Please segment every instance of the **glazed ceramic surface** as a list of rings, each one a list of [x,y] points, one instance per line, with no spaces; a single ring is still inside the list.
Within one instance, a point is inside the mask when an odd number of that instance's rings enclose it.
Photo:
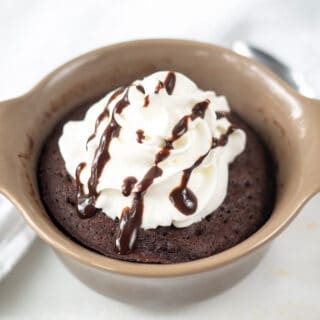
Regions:
[[[240,279],[257,264],[272,239],[283,230],[311,196],[320,190],[320,172],[318,168],[320,153],[320,102],[301,97],[265,68],[228,50],[207,44],[180,40],[142,40],[109,46],[86,54],[64,65],[52,73],[24,96],[0,104],[0,191],[17,206],[36,233],[52,247],[64,263],[80,280],[99,292],[118,299],[130,302],[132,295],[141,303],[164,302],[174,299],[178,303],[199,300],[225,289]],[[59,119],[74,107],[117,87],[156,71],[169,69],[184,73],[202,88],[214,90],[227,97],[233,109],[255,129],[269,146],[277,164],[277,194],[275,207],[271,217],[265,225],[253,235],[235,247],[213,256],[191,262],[169,265],[151,265],[125,262],[108,258],[87,249],[72,241],[57,228],[48,217],[39,197],[37,181],[37,162],[43,143]]]

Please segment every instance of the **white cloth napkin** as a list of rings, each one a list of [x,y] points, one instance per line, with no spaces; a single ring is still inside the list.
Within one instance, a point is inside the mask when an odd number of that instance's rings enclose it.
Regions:
[[[98,47],[121,41],[140,38],[155,38],[159,37],[188,38],[230,46],[234,40],[248,41],[274,54],[303,74],[319,94],[320,90],[320,45],[318,40],[320,32],[319,14],[320,10],[320,1],[314,0],[239,0],[225,1],[203,0],[185,2],[168,0],[156,1],[141,0],[103,1],[96,0],[88,1],[75,0],[65,1],[45,1],[36,0],[27,2],[15,1],[1,1],[0,10],[0,45],[1,49],[0,72],[0,101],[24,93],[52,69],[75,56]],[[0,280],[8,273],[30,245],[35,236],[9,202],[0,196]]]

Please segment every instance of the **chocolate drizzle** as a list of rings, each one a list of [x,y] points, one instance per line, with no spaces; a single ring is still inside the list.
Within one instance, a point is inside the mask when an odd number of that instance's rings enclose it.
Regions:
[[[124,179],[121,189],[123,195],[127,197],[132,194],[132,201],[131,206],[123,209],[119,223],[119,229],[116,238],[116,248],[120,254],[126,254],[130,253],[134,246],[142,221],[144,206],[144,197],[147,191],[153,183],[155,179],[161,176],[163,172],[157,165],[169,156],[173,146],[174,142],[184,135],[188,130],[189,121],[193,121],[198,118],[204,118],[210,101],[206,100],[196,104],[192,109],[192,112],[180,119],[176,125],[172,129],[170,138],[165,140],[163,148],[155,155],[154,164],[145,174],[139,183],[136,177],[130,176]],[[99,145],[95,152],[93,161],[91,167],[90,177],[88,181],[88,192],[84,193],[84,187],[80,180],[81,171],[86,167],[86,163],[83,162],[79,164],[76,170],[77,200],[77,207],[78,213],[81,218],[87,218],[92,217],[98,210],[95,206],[96,199],[99,194],[97,191],[97,186],[104,167],[110,159],[110,155],[109,150],[111,141],[115,138],[119,136],[121,127],[115,119],[115,114],[119,114],[129,105],[128,94],[130,86],[118,89],[110,98],[106,106],[95,122],[95,128],[93,134],[87,139],[87,144],[96,136],[98,128],[101,123],[105,118],[109,117],[110,119],[100,138]],[[229,134],[233,132],[232,125],[225,134],[221,135],[220,139],[213,139],[212,144],[207,153],[203,155],[190,167],[184,170],[182,176],[180,185],[171,191],[169,198],[177,209],[185,215],[191,215],[197,210],[197,199],[195,195],[188,187],[188,183],[194,169],[198,167],[213,148],[227,144]],[[170,71],[163,82],[159,81],[155,89],[155,93],[159,93],[162,88],[165,88],[168,95],[172,95],[175,87],[176,78],[175,73]],[[142,143],[145,138],[143,130],[140,129],[136,131],[138,143]],[[122,98],[116,103],[110,115],[109,104],[122,93]],[[150,98],[147,94],[144,99],[143,107],[148,107]],[[145,88],[141,85],[135,85],[136,89],[145,95]]]
[[[138,194],[139,193],[144,193],[152,184],[154,179],[162,175],[162,168],[161,170],[158,166],[154,165],[149,169],[143,178],[138,184],[136,188]]]
[[[142,106],[147,107],[149,105],[150,101],[149,95],[147,95],[146,97],[145,95],[144,101],[144,105]]]
[[[160,90],[164,87],[164,83],[163,82],[159,80],[154,92],[154,93],[158,94]]]
[[[98,117],[97,119],[96,119],[94,132],[91,134],[87,140],[86,145],[87,146],[90,141],[95,138],[97,131],[98,128],[100,124],[105,118],[110,116],[109,107],[110,103],[117,97],[122,93],[123,93],[125,89],[126,88],[122,87],[117,90],[114,93],[109,99],[106,106],[102,112]]]
[[[130,195],[137,181],[136,177],[130,176],[126,178],[125,178],[123,182],[122,189],[122,194],[127,197],[128,196]]]
[[[86,162],[82,162],[77,166],[76,173],[77,196],[76,200],[78,213],[81,218],[89,218],[93,216],[96,212],[98,210],[90,203],[91,199],[87,198],[85,193],[84,192],[83,184],[81,183],[80,179],[80,175],[82,171],[86,166]]]
[[[193,107],[192,112],[190,116],[191,120],[194,120],[199,117],[203,119],[205,117],[205,113],[210,102],[207,98],[206,100],[198,103]]]
[[[141,85],[136,85],[136,89],[142,93],[145,94],[145,90],[143,86]]]
[[[168,95],[172,95],[172,93],[173,93],[176,81],[176,76],[174,72],[170,71],[169,71],[164,81],[165,82],[163,82],[159,80],[154,92],[157,94],[158,94],[161,89],[164,88],[165,88]]]
[[[205,154],[198,158],[192,166],[184,170],[182,176],[181,180],[180,185],[172,190],[169,196],[169,198],[176,208],[182,213],[186,215],[191,215],[196,211],[197,207],[197,199],[194,193],[187,186],[191,175],[194,169],[196,169],[203,161],[212,149],[217,147],[226,145],[228,140],[229,135],[234,131],[234,127],[230,126],[226,132],[221,135],[219,139],[213,138],[212,143],[209,150]]]
[[[168,94],[168,95],[172,95],[175,86],[176,78],[175,73],[171,71],[169,71],[166,78],[164,82],[164,86]]]
[[[95,152],[91,168],[91,173],[88,182],[88,194],[84,194],[83,188],[79,186],[80,178],[77,182],[78,189],[77,204],[77,210],[80,217],[85,218],[91,217],[98,210],[95,206],[95,201],[98,195],[97,188],[100,176],[106,163],[109,161],[110,157],[109,149],[111,141],[115,138],[119,136],[120,130],[121,128],[115,119],[115,113],[121,113],[125,107],[129,105],[128,95],[129,87],[128,87],[122,98],[116,103],[112,112],[111,118],[106,128],[102,134],[100,140],[99,145]],[[109,103],[125,89],[121,88],[112,95],[112,96],[103,112],[99,115],[98,120],[101,121],[96,124],[94,135],[96,134],[96,130],[103,118],[102,116],[107,114],[106,110],[109,110]],[[84,165],[81,162],[77,168],[76,173],[79,177]]]
[[[197,198],[193,192],[187,187],[190,177],[194,169],[200,165],[211,149],[206,153],[206,154],[202,156],[189,168],[184,170],[182,176],[180,185],[171,191],[169,198],[176,208],[181,212],[186,215],[191,215],[196,211],[197,207]]]
[[[137,142],[141,144],[145,138],[144,131],[142,129],[138,129],[136,132],[137,136]]]
[[[156,154],[155,159],[155,164],[157,164],[162,161],[166,159],[170,154],[170,152],[173,148],[173,143],[186,133],[188,129],[188,125],[189,119],[193,121],[197,118],[199,117],[204,118],[205,114],[205,113],[210,102],[208,99],[204,101],[196,104],[193,108],[191,114],[185,116],[179,120],[172,130],[170,139],[165,140],[165,146]]]
[[[143,213],[144,203],[144,195],[149,187],[153,184],[154,179],[162,175],[162,169],[156,166],[151,167],[136,187],[136,191],[134,194],[132,204],[130,208],[128,207],[124,208],[121,217],[119,225],[119,231],[116,240],[116,248],[120,254],[128,254],[132,249],[135,243],[140,225],[141,227]]]
[[[225,112],[223,112],[219,111],[221,112],[216,112],[216,118],[218,119],[222,119],[220,118],[226,117],[227,113]]]
[[[221,135],[219,139],[213,138],[212,144],[212,148],[224,146],[227,144],[228,140],[230,134],[234,132],[235,129],[233,125],[231,125],[225,133]]]

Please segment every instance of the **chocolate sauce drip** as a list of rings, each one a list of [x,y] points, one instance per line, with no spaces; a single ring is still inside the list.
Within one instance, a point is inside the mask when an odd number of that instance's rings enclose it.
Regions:
[[[86,162],[81,162],[77,167],[76,172],[76,176],[77,196],[76,201],[78,205],[78,213],[81,218],[87,218],[91,217],[95,214],[97,210],[91,201],[91,199],[87,199],[85,194],[84,191],[83,185],[80,180],[80,175],[82,171],[86,166]]]
[[[137,192],[140,193],[144,193],[152,184],[154,179],[162,175],[162,169],[155,165],[149,169],[143,178],[138,184],[136,187]]]
[[[172,131],[172,136],[171,140],[176,140],[181,137],[181,136],[187,132],[188,128],[188,122],[190,117],[191,119],[190,115],[186,115],[188,116],[185,116],[181,119],[179,121],[174,127]]]
[[[213,148],[217,147],[224,146],[227,144],[228,140],[230,134],[234,132],[235,129],[233,125],[231,125],[225,133],[221,135],[219,139],[213,138],[212,147]]]
[[[182,176],[181,180],[180,185],[171,191],[169,198],[176,208],[181,212],[186,215],[191,215],[196,211],[197,207],[197,198],[193,192],[187,187],[192,171],[201,164],[203,160],[209,152],[209,150],[205,155],[201,156],[192,166],[184,170]]]
[[[192,112],[190,116],[191,120],[194,120],[199,117],[203,119],[205,115],[205,113],[207,109],[210,102],[208,99],[206,100],[198,103],[193,107]]]
[[[87,140],[86,145],[87,146],[90,141],[95,138],[97,130],[101,122],[107,117],[109,117],[110,113],[109,110],[109,106],[112,101],[122,93],[123,93],[125,89],[126,88],[122,87],[117,90],[114,93],[109,99],[106,106],[102,112],[100,114],[97,119],[96,119],[94,132],[91,134]]]
[[[140,194],[135,194],[133,199],[131,208],[127,207],[123,209],[120,221],[119,226],[118,234],[116,240],[116,248],[121,255],[128,254],[132,251],[138,232],[140,226],[142,222],[142,215],[144,207],[143,200],[143,196]]]
[[[173,148],[173,143],[186,133],[188,129],[188,125],[189,119],[193,121],[197,118],[199,117],[204,118],[205,114],[206,111],[210,102],[209,100],[206,100],[196,104],[193,108],[191,114],[185,116],[179,120],[172,130],[170,139],[165,140],[165,146],[156,154],[155,159],[155,164],[157,164],[162,161],[166,159],[170,154],[170,152]]]
[[[128,106],[130,102],[129,101],[128,99],[129,87],[128,87],[122,99],[119,100],[116,104],[114,108],[113,117],[115,112],[119,114],[122,113],[123,109]]]
[[[138,91],[143,92],[141,93],[145,94],[145,90],[143,86],[141,85],[137,85],[136,87]]]
[[[163,82],[159,80],[154,92],[157,94],[158,94],[160,90],[164,87],[164,83]]]
[[[123,182],[122,189],[122,194],[125,196],[129,196],[131,193],[137,181],[136,177],[130,176],[126,178],[125,178]]]
[[[142,129],[138,129],[136,132],[137,136],[137,142],[141,144],[142,143],[143,143],[144,138],[145,140],[144,131]]]
[[[234,131],[234,127],[230,126],[226,132],[218,139],[213,138],[212,144],[208,152],[199,158],[197,160],[192,166],[184,170],[182,176],[181,180],[180,185],[172,190],[169,196],[169,198],[176,208],[181,212],[186,215],[191,215],[196,211],[197,207],[197,199],[194,193],[187,186],[191,175],[194,169],[198,167],[203,161],[212,149],[219,146],[224,146],[227,142],[230,134]]]
[[[169,146],[162,149],[156,154],[154,162],[156,163],[154,164],[157,164],[166,159],[170,154],[170,150],[173,148],[172,145]]]
[[[154,180],[162,175],[162,169],[158,167],[158,163],[167,158],[173,148],[173,143],[187,132],[189,119],[192,121],[199,117],[204,118],[206,110],[210,102],[206,100],[195,105],[192,110],[191,114],[184,117],[176,124],[172,130],[171,138],[165,141],[165,146],[156,154],[155,161],[155,165],[149,169],[141,181],[137,185],[137,179],[131,176],[126,178],[123,182],[122,189],[123,196],[129,196],[136,187],[131,206],[124,208],[122,212],[116,242],[116,247],[120,255],[130,253],[135,243],[142,220],[144,205],[144,196],[148,189],[153,183]],[[119,136],[121,128],[115,119],[115,113],[121,113],[129,104],[128,95],[129,87],[127,87],[124,95],[116,104],[113,109],[109,123],[101,136],[98,148],[95,152],[93,162],[91,168],[91,173],[88,183],[88,194],[84,193],[83,185],[80,180],[80,175],[87,163],[80,163],[77,168],[76,173],[77,195],[77,208],[80,217],[85,218],[93,216],[99,209],[95,208],[95,202],[98,195],[96,189],[104,167],[110,159],[109,147],[112,139]],[[187,187],[192,171],[199,166],[210,151],[214,147],[226,144],[228,139],[228,135],[233,131],[233,128],[229,129],[219,140],[213,140],[211,148],[206,154],[202,156],[189,168],[184,170],[180,185],[170,193],[170,199],[177,208],[187,216],[195,212],[197,208],[197,199],[193,192]],[[104,118],[110,117],[109,105],[111,101],[119,95],[124,92],[125,88],[120,88],[110,98],[104,110],[96,120],[94,133],[89,138],[87,143],[96,136],[97,129]],[[164,87],[170,96],[174,90],[176,78],[174,72],[169,72],[164,82],[159,81],[154,93],[157,93]],[[140,144],[144,138],[144,134],[143,130],[137,130],[137,140]],[[144,106],[149,105],[149,96],[145,96]],[[145,94],[144,88],[138,84],[137,89]]]
[[[142,106],[147,107],[149,105],[150,101],[149,95],[147,95],[146,97],[145,95],[144,101],[144,105]]]
[[[175,85],[176,80],[176,76],[174,72],[170,71],[169,71],[164,82],[164,85],[166,90],[169,95],[172,95]]]
[[[136,191],[134,195],[131,207],[126,207],[122,212],[122,213],[119,225],[119,230],[116,241],[116,247],[120,255],[121,254],[128,254],[132,249],[135,243],[140,225],[141,227],[144,205],[144,195],[149,187],[153,184],[154,179],[162,175],[162,169],[156,166],[151,167],[136,187]]]
[[[221,112],[216,112],[216,118],[219,119],[220,119],[227,116],[227,112],[223,112],[219,111]]]
[[[121,113],[125,107],[129,105],[128,95],[129,87],[127,87],[126,91],[122,98],[118,101],[114,107],[110,120],[106,128],[102,134],[100,140],[99,145],[95,152],[94,157],[91,168],[91,173],[90,177],[88,181],[88,194],[83,194],[83,191],[80,197],[77,198],[77,210],[80,217],[85,218],[93,215],[98,209],[94,208],[95,201],[99,193],[96,191],[100,176],[105,165],[110,159],[110,155],[109,150],[110,144],[114,137],[118,137],[120,132],[121,128],[115,119],[115,113]],[[113,94],[109,101],[112,100],[111,98],[120,94],[119,90],[125,91],[120,88],[117,92]],[[77,172],[82,170],[82,163],[77,168]],[[105,109],[108,109],[109,103],[108,103]]]

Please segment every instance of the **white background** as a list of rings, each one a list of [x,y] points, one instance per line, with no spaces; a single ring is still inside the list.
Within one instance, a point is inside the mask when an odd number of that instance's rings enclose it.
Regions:
[[[167,37],[195,39],[229,46],[231,42],[237,39],[247,40],[275,54],[302,73],[320,95],[320,1],[235,0],[231,1],[128,1],[18,1],[0,0],[0,101],[26,92],[51,70],[75,56],[100,46],[129,39]],[[320,320],[320,214],[320,196],[318,195],[306,207],[285,233],[277,239],[260,265],[246,278],[232,289],[206,301],[179,309],[154,313],[150,310],[130,306],[104,298],[86,288],[68,273],[45,244],[37,240],[26,255],[6,279],[0,283],[0,318],[7,319],[146,319],[154,317],[172,319],[260,319],[307,319]]]

